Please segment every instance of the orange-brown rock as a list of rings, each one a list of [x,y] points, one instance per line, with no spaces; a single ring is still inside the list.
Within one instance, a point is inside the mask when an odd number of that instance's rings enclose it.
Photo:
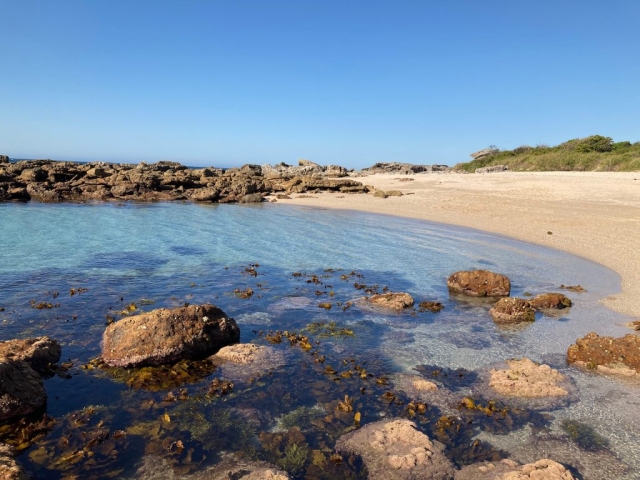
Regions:
[[[477,297],[490,297],[509,296],[511,286],[510,281],[506,276],[485,270],[474,270],[472,271],[461,271],[450,275],[447,281],[447,286],[451,292]]]
[[[47,397],[42,380],[38,374],[27,362],[5,358],[0,358],[0,423],[11,418],[23,416],[33,413],[43,407],[46,403]]]
[[[564,295],[559,293],[546,293],[538,295],[528,301],[533,309],[540,310],[563,309],[572,307],[572,301]]]
[[[61,353],[61,346],[55,341],[46,336],[42,337],[9,340],[0,342],[0,358],[4,358],[26,362],[35,370],[40,373],[43,373],[53,365],[59,361]]]
[[[414,300],[410,294],[402,292],[389,292],[387,293],[374,295],[368,298],[369,302],[379,307],[399,311],[414,305]]]
[[[213,353],[222,347],[235,343],[239,340],[240,331],[235,321],[214,305],[205,304],[169,309],[159,309],[138,315],[125,318],[108,326],[103,335],[102,360],[110,366],[125,367],[149,365],[160,365],[187,358],[191,359],[201,358]]]
[[[549,459],[542,459],[530,464],[522,465],[508,459],[497,462],[485,462],[473,464],[463,467],[460,471],[456,472],[455,480],[575,480],[575,477],[561,464]]]
[[[490,370],[489,387],[500,394],[510,396],[533,398],[560,396],[565,396],[569,393],[562,385],[566,378],[556,370],[547,365],[535,363],[529,359],[528,358],[507,360],[508,369],[494,369]]]
[[[595,333],[591,332],[569,347],[567,353],[567,362],[572,363],[579,363],[589,368],[597,369],[605,373],[640,374],[640,336],[633,334],[628,334],[619,338],[600,336]]]
[[[6,444],[0,442],[0,480],[28,480],[29,478],[21,467],[13,457],[16,454],[13,448]]]
[[[516,297],[514,298],[503,298],[498,301],[490,311],[490,313],[495,323],[510,323],[531,322],[535,321],[535,311],[530,305],[528,301]]]

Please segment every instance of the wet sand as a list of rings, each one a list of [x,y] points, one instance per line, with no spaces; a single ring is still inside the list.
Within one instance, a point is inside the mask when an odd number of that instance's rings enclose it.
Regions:
[[[404,196],[391,196],[385,199],[367,195],[331,193],[312,194],[312,198],[296,198],[278,201],[292,204],[362,211],[421,219],[474,228],[565,251],[597,262],[616,271],[621,277],[621,293],[603,298],[603,304],[617,312],[640,318],[640,172],[503,172],[490,174],[464,174],[442,173],[410,175],[378,174],[356,179],[383,191],[400,190]]]

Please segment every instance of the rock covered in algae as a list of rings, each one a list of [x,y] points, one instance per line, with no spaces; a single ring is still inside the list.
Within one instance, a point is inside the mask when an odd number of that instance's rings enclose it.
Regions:
[[[43,385],[43,381],[37,372],[26,362],[9,359],[5,357],[0,359],[0,422],[12,418],[28,415],[45,406],[47,399],[47,395]]]
[[[160,365],[183,359],[199,358],[212,353],[222,347],[237,342],[240,336],[240,331],[235,321],[214,305],[206,304],[200,306],[194,305],[172,309],[158,309],[145,313],[125,318],[108,326],[103,335],[102,360],[110,366],[122,367]]]
[[[223,459],[215,465],[197,472],[191,475],[181,475],[174,473],[169,463],[162,458],[150,455],[145,457],[133,478],[140,480],[252,480],[289,480],[290,476],[285,472],[265,462],[246,460],[232,454],[223,454]]]
[[[636,376],[640,374],[640,336],[633,334],[628,334],[619,338],[605,336],[601,337],[592,331],[569,347],[567,353],[567,361],[608,374],[617,374],[627,376]]]
[[[377,294],[368,298],[368,302],[379,307],[387,309],[399,311],[414,305],[414,299],[410,294],[403,292],[387,292],[389,293]]]
[[[224,347],[209,358],[214,364],[219,367],[225,377],[235,380],[242,380],[254,377],[258,377],[271,370],[278,368],[286,363],[285,353],[272,347],[248,343],[246,344],[237,344]]]
[[[493,318],[494,322],[502,324],[508,324],[526,322],[531,322],[535,321],[535,312],[527,300],[515,297],[517,298],[502,298],[490,309],[490,313]]]
[[[355,454],[360,456],[368,469],[370,480],[382,479],[387,480],[416,479],[453,479],[454,469],[451,463],[443,454],[444,446],[437,442],[433,442],[424,434],[418,431],[414,422],[406,420],[397,419],[395,420],[385,420],[369,424],[356,431],[340,437],[336,443],[336,450],[342,454]]]
[[[29,477],[27,476],[22,468],[13,457],[14,453],[13,449],[7,444],[0,443],[0,479],[5,480],[28,480]]]
[[[472,271],[460,271],[450,275],[447,281],[448,289],[452,292],[475,297],[492,297],[509,296],[511,287],[510,280],[506,276],[485,270],[474,270]]]
[[[455,480],[575,480],[572,474],[562,465],[552,460],[546,459],[542,459],[530,464],[521,465],[511,460],[506,459],[499,462],[483,462],[479,464],[474,464],[466,466],[456,473]]]
[[[558,293],[545,293],[537,295],[528,301],[531,307],[537,310],[557,310],[572,307],[572,302],[566,295]]]
[[[59,361],[61,353],[61,346],[55,341],[46,336],[30,338],[9,340],[0,342],[0,358],[6,358],[19,361],[24,361],[39,373],[43,373],[53,365]]]
[[[560,385],[566,381],[566,377],[548,365],[539,364],[526,358],[507,360],[508,369],[495,369],[490,370],[489,386],[501,395],[538,398],[536,397],[567,396],[569,391]]]

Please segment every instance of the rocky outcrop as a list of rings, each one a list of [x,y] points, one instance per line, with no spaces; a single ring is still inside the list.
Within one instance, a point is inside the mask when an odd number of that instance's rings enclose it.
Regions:
[[[0,423],[11,418],[25,416],[35,412],[42,408],[46,405],[47,398],[42,379],[34,369],[25,361],[13,360],[5,357],[0,359]]]
[[[33,369],[42,374],[52,369],[50,368],[59,361],[61,353],[61,346],[55,341],[46,336],[33,338],[9,340],[0,342],[0,358],[4,358],[28,363]]]
[[[21,466],[19,465],[13,457],[15,453],[13,449],[7,444],[0,443],[0,480],[28,480],[29,478],[25,473]]]
[[[363,174],[388,173],[410,175],[421,173],[448,172],[451,168],[446,165],[416,165],[407,163],[393,162],[387,163],[377,163],[370,167],[364,168],[360,171]]]
[[[552,460],[546,459],[542,459],[530,464],[523,465],[508,459],[497,462],[484,462],[466,466],[456,473],[455,480],[575,480],[572,474],[562,465]]]
[[[633,334],[628,334],[619,338],[600,336],[595,333],[591,332],[569,347],[567,353],[567,362],[573,363],[608,374],[618,374],[628,376],[635,376],[640,374],[640,336]]]
[[[509,278],[503,275],[484,270],[474,270],[472,271],[460,271],[450,275],[447,281],[447,285],[450,292],[459,293],[470,296],[479,297],[490,297],[509,296],[511,284]]]
[[[9,157],[5,155],[0,155],[0,164],[7,163],[11,162],[10,161]]]
[[[535,363],[529,359],[513,359],[506,362],[508,369],[491,369],[489,376],[489,387],[501,395],[532,398],[558,396],[566,396],[570,392],[561,385],[566,382],[566,378],[556,370],[547,365]]]
[[[487,148],[475,152],[470,154],[471,157],[475,160],[481,159],[494,154],[498,151],[494,148]]]
[[[508,167],[504,165],[493,165],[495,166],[491,166],[483,167],[475,169],[475,173],[479,174],[490,173],[496,173],[506,171],[508,170]]]
[[[515,297],[516,298],[502,298],[490,309],[490,313],[493,318],[494,322],[503,324],[507,323],[509,324],[525,322],[535,322],[535,311],[527,301],[523,299]]]
[[[443,454],[444,446],[437,442],[433,442],[424,434],[418,431],[414,423],[407,420],[383,420],[365,426],[354,432],[349,433],[339,438],[336,443],[336,451],[341,454],[354,454],[361,457],[368,470],[368,479],[373,480],[431,479],[435,480],[453,479],[454,469],[451,463]]]
[[[284,365],[286,361],[284,353],[272,347],[253,344],[237,344],[224,347],[209,358],[221,371],[224,377],[234,381],[243,381],[257,378]]]
[[[572,302],[568,297],[559,293],[543,293],[545,294],[540,294],[528,300],[531,307],[537,310],[557,310],[572,307]]]
[[[204,357],[227,345],[235,343],[239,340],[240,331],[235,321],[214,305],[206,304],[200,306],[194,305],[173,309],[159,309],[138,315],[125,318],[108,326],[103,335],[102,359],[108,366],[125,367],[166,364],[182,359],[192,359]]]
[[[378,307],[398,311],[405,309],[414,305],[414,299],[410,294],[402,292],[389,292],[382,294],[377,294],[367,298],[368,302]]]
[[[338,166],[324,167],[308,162],[298,167],[262,167],[258,165],[249,165],[225,170],[213,168],[190,169],[176,162],[141,163],[137,165],[124,164],[96,163],[83,164],[45,160],[34,160],[0,165],[0,201],[21,200],[34,200],[44,202],[52,202],[102,200],[133,200],[137,201],[182,200],[225,203],[245,201],[252,195],[264,196],[279,193],[298,193],[321,190],[361,193],[368,191],[364,185],[351,179],[338,179],[329,177],[344,176],[345,170]]]

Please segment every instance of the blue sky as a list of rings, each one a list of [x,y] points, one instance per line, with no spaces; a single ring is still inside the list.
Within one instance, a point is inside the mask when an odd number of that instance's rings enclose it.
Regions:
[[[619,140],[640,141],[640,2],[635,0],[439,1],[260,0],[234,1],[0,0],[0,153],[14,157],[141,162],[173,159],[188,165],[232,166],[247,163],[294,163],[301,158],[358,168],[382,161],[453,164],[470,159],[469,153],[492,144],[505,148],[542,143],[552,144],[597,133]]]

